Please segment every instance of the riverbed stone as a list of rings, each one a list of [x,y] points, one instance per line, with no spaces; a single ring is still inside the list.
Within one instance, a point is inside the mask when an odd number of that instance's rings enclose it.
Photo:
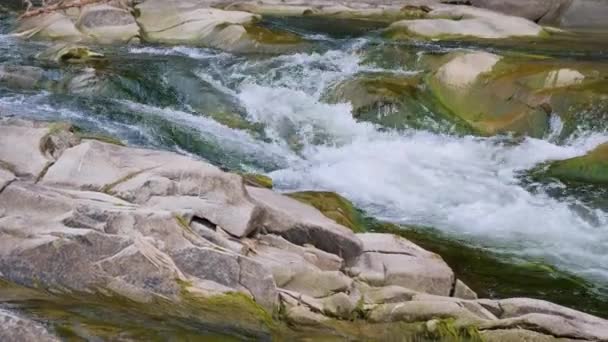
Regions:
[[[113,43],[125,43],[130,42],[139,37],[139,27],[131,13],[128,10],[101,3],[103,4],[95,4],[86,6],[81,9],[79,18],[76,23],[77,28],[95,42],[108,44]]]
[[[527,74],[519,75],[517,71],[506,72],[512,65],[512,61],[491,53],[476,51],[470,52],[456,52],[445,56],[442,64],[426,79],[437,100],[441,103],[455,116],[465,121],[481,135],[492,135],[509,132],[536,137],[543,137],[549,126],[549,114],[544,105],[552,97],[537,91],[544,87],[547,81],[547,73],[541,73],[538,80],[523,82]]]
[[[425,19],[407,20],[398,21],[390,25],[388,29],[391,36],[397,38],[404,36],[444,39],[470,37],[486,39],[502,39],[512,37],[537,37],[543,33],[542,27],[531,21],[523,18],[505,15],[495,12],[467,6],[443,6],[434,9],[428,13]]]
[[[306,256],[306,252],[299,250],[297,246],[288,247],[284,249],[286,243],[277,243],[270,240],[262,240],[254,245],[249,257],[259,263],[267,266],[272,272],[275,281],[278,287],[286,290],[295,292],[315,298],[321,298],[329,296],[334,293],[350,289],[353,281],[339,270],[325,270],[316,266],[318,259],[311,259]]]
[[[454,292],[453,296],[457,298],[468,299],[476,299],[478,298],[476,293],[471,289],[462,281],[458,278],[454,286]]]
[[[20,177],[35,179],[54,161],[52,155],[45,153],[45,139],[52,133],[50,128],[45,124],[35,125],[21,120],[11,119],[4,119],[4,124],[0,124],[0,152],[0,164],[11,172]]]
[[[242,180],[238,175],[224,173],[214,166],[172,153],[128,148],[112,144],[89,140],[64,152],[63,157],[49,169],[41,182],[44,184],[99,191],[113,194],[128,201],[149,206],[153,208],[168,210],[185,215],[199,217],[209,221],[237,237],[246,236],[255,229],[261,213],[259,208],[251,201],[244,188]]]
[[[446,296],[450,294],[454,281],[454,274],[447,264],[437,255],[426,251],[405,239],[395,236],[377,233],[356,234],[363,243],[363,252],[350,271],[359,279],[373,286],[382,286],[397,285],[417,291]]]
[[[264,208],[265,212],[262,225],[266,231],[277,234],[298,245],[311,244],[317,248],[339,256],[347,261],[357,257],[362,251],[361,242],[350,229],[342,226],[327,218],[316,209],[291,198],[276,193],[271,190],[251,187],[246,187],[252,198]]]
[[[582,156],[550,163],[546,171],[541,172],[540,176],[547,177],[553,177],[561,180],[565,182],[575,182],[595,184],[608,184],[608,144],[602,144],[586,154]]]
[[[479,329],[483,330],[510,329],[523,326],[530,330],[548,333],[549,335],[567,338],[582,340],[602,341],[608,339],[608,329],[602,325],[597,325],[565,318],[564,317],[538,313],[530,313],[518,317],[508,318],[492,321],[487,321],[479,324]]]
[[[21,37],[31,39],[40,39],[61,41],[68,42],[78,42],[84,40],[85,36],[76,27],[72,19],[68,16],[58,11],[53,11],[53,12],[30,17],[20,20],[19,24],[15,32]]]
[[[1,165],[0,166],[0,192],[11,182],[15,179],[15,175],[10,171],[6,169],[3,169]]]
[[[0,65],[0,84],[4,84],[12,88],[25,89],[34,89],[43,88],[46,80],[45,73],[43,69],[36,67],[30,66]]]
[[[49,332],[42,324],[21,316],[13,312],[4,309],[0,309],[0,340],[7,342],[36,341],[39,342],[58,342],[61,340]]]
[[[373,322],[393,322],[397,321],[414,322],[427,321],[433,319],[453,319],[462,324],[473,324],[483,322],[483,319],[469,311],[465,308],[454,302],[422,301],[409,301],[411,302],[395,303],[378,305],[369,312],[369,320]]]

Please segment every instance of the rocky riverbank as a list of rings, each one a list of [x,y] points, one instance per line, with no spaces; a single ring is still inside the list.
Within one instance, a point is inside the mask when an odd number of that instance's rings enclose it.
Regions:
[[[173,321],[179,318],[198,321],[201,326],[221,327],[237,332],[237,336],[253,338],[318,334],[338,338],[371,338],[382,332],[392,336],[440,336],[447,333],[494,341],[563,338],[600,341],[608,339],[608,321],[544,301],[520,298],[498,300],[478,299],[441,258],[394,234],[357,233],[331,220],[312,207],[268,189],[245,185],[242,176],[224,172],[206,162],[169,152],[133,148],[79,137],[67,124],[34,122],[5,117],[0,124],[0,225],[1,229],[0,268],[3,299],[19,309],[19,302],[59,300],[113,305]],[[20,339],[34,333],[53,341],[52,334],[106,337],[92,325],[66,326],[67,318],[35,310],[34,316],[52,328],[48,333],[19,313],[5,312],[8,321],[27,327],[20,331],[3,324],[0,335]],[[121,332],[125,339],[140,337],[127,329]]]

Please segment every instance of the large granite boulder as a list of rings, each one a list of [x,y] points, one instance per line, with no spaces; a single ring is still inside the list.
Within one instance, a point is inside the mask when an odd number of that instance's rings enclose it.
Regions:
[[[126,1],[121,0],[110,3],[91,4],[83,7],[74,7],[63,10],[57,10],[47,13],[26,17],[20,20],[15,32],[19,36],[30,39],[56,40],[66,42],[92,42],[105,44],[116,43],[127,43],[139,40],[139,28],[134,18],[128,9]]]
[[[587,183],[603,185],[608,184],[608,143],[604,143],[588,153],[582,156],[550,163],[546,170],[543,170],[543,176],[553,177],[565,182]]]
[[[489,9],[499,12],[514,16],[522,17],[543,24],[554,25],[566,28],[583,29],[600,29],[608,27],[608,24],[605,19],[608,15],[608,2],[601,0],[496,0],[470,0],[473,6]]]
[[[445,6],[436,8],[429,12],[424,19],[404,20],[394,22],[388,29],[389,35],[397,39],[404,38],[419,37],[437,39],[447,39],[472,37],[486,39],[502,39],[512,37],[539,37],[543,32],[542,27],[531,21],[523,18],[504,15],[496,12],[465,6]]]
[[[332,221],[315,209],[294,199],[276,193],[267,189],[247,187],[249,193],[253,199],[263,207],[265,212],[262,225],[266,231],[277,234],[296,244],[310,244],[324,251],[335,254],[348,261],[358,257],[362,250],[361,242],[351,230]]]
[[[396,285],[418,291],[445,296],[449,296],[454,286],[455,279],[452,271],[446,263],[437,255],[426,251],[405,239],[395,236],[377,233],[364,233],[356,235],[363,243],[363,251],[349,272],[358,279],[371,285],[380,287],[392,285]]]
[[[229,51],[279,51],[292,48],[300,43],[300,39],[295,35],[284,33],[276,33],[264,28],[257,27],[255,23],[260,20],[260,16],[248,12],[211,8],[205,3],[189,0],[178,1],[148,0],[136,6],[135,10],[138,15],[137,20],[142,30],[143,37],[146,41],[170,44],[189,44],[216,48]]]
[[[128,201],[158,209],[169,210],[185,216],[206,220],[220,227],[236,237],[243,237],[252,232],[261,218],[261,211],[247,194],[240,176],[226,173],[209,164],[167,152],[128,148],[97,141],[89,140],[64,152],[63,157],[51,167],[41,181],[44,185],[68,187],[74,189],[99,191],[115,195]]]

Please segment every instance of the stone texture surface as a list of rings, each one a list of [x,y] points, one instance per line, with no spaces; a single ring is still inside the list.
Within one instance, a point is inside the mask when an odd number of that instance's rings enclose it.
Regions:
[[[425,19],[405,20],[395,22],[389,27],[390,31],[405,30],[407,34],[431,38],[440,38],[473,37],[487,39],[500,39],[512,37],[530,37],[539,36],[543,31],[542,27],[532,21],[518,17],[505,15],[482,9],[466,6],[444,6],[434,8]]]
[[[157,209],[167,210],[189,217],[196,216],[219,226],[234,236],[241,237],[252,232],[261,215],[259,208],[252,202],[246,193],[240,176],[222,172],[214,166],[174,154],[166,152],[135,149],[90,140],[65,151],[63,158],[50,168],[42,180],[41,184],[68,187],[76,189],[101,191],[112,194],[131,202],[148,206]]]
[[[18,315],[7,310],[0,309],[0,340],[7,342],[20,342],[25,341],[48,342],[59,342],[60,339],[49,333],[44,326],[36,322]]]
[[[369,233],[357,234],[357,236],[363,243],[363,252],[351,269],[351,273],[361,280],[375,286],[381,286],[396,285],[427,293],[449,296],[454,282],[454,275],[448,265],[437,255],[424,250],[408,241],[402,238],[385,234]]]
[[[264,208],[265,212],[263,226],[268,232],[275,233],[296,244],[310,244],[324,251],[335,254],[346,260],[352,259],[361,253],[361,242],[352,231],[335,223],[323,215],[317,210],[298,201],[266,189],[246,187],[252,198]]]

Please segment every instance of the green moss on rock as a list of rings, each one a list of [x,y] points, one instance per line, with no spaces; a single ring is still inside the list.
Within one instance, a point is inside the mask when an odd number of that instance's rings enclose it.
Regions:
[[[306,191],[287,194],[289,196],[299,201],[310,205],[316,208],[322,213],[329,218],[344,226],[349,228],[355,232],[364,232],[366,229],[361,212],[355,208],[353,204],[345,198],[333,192],[324,192]]]
[[[556,178],[566,182],[576,182],[598,184],[608,184],[608,143],[605,143],[583,156],[555,162],[551,163],[547,169],[545,175]]]
[[[273,187],[273,181],[270,177],[263,175],[259,174],[245,173],[246,174],[242,174],[243,179],[246,185],[263,188],[272,189]]]

